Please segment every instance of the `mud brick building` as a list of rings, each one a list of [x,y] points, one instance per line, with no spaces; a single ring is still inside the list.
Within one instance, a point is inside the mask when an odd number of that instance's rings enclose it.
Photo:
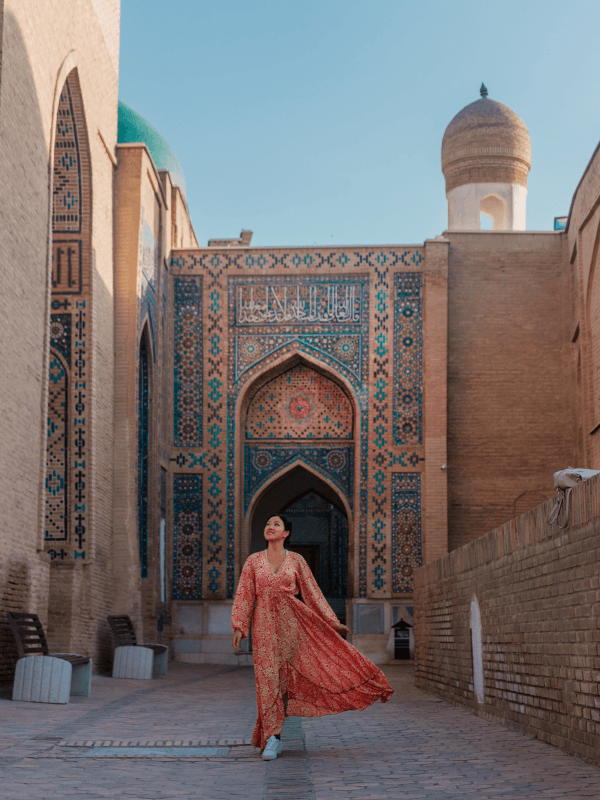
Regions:
[[[305,556],[336,613],[350,626],[354,643],[377,662],[386,662],[390,627],[399,620],[425,625],[422,607],[415,618],[415,574],[549,498],[552,472],[569,464],[600,466],[600,285],[596,278],[600,224],[600,156],[595,153],[576,190],[564,230],[525,231],[527,185],[531,156],[528,131],[520,117],[485,91],[450,122],[441,144],[449,213],[448,229],[423,242],[339,247],[252,247],[251,232],[199,246],[188,212],[183,169],[162,134],[118,99],[119,0],[65,0],[60,4],[7,0],[2,9],[0,112],[2,317],[0,447],[0,612],[31,609],[43,618],[53,648],[91,654],[98,670],[109,667],[112,645],[105,616],[110,613],[130,613],[145,638],[169,643],[173,658],[192,662],[249,663],[251,651],[236,660],[231,651],[229,616],[239,572],[247,556],[262,546],[261,528],[270,512],[284,511],[294,519],[294,548]],[[7,630],[0,626],[0,677],[10,680],[15,656]],[[493,219],[494,231],[480,231],[480,213]]]

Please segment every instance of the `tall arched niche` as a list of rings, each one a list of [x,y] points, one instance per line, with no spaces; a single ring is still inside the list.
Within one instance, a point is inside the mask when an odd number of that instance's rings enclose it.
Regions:
[[[343,507],[349,522],[348,534],[350,559],[353,551],[358,490],[360,425],[357,399],[347,382],[328,367],[297,351],[278,362],[267,365],[241,392],[236,413],[237,440],[236,445],[236,544],[238,571],[251,551],[257,532],[252,530],[258,517],[255,510],[266,488],[293,469],[298,485],[297,499],[312,488],[339,508]]]

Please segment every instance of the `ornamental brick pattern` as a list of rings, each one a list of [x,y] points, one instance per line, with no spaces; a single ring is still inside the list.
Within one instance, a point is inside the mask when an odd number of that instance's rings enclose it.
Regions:
[[[466,106],[455,116],[446,129],[442,143],[442,167],[446,180],[446,193],[456,187],[471,183],[515,183],[527,187],[527,179],[531,163],[531,147],[528,130],[518,115],[505,105],[485,97]]]

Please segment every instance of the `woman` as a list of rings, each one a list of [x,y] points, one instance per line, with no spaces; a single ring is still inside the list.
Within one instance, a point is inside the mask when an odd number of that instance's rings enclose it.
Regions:
[[[268,543],[267,549],[250,555],[242,570],[232,611],[233,647],[239,653],[241,640],[248,635],[251,619],[253,623],[253,651],[257,689],[258,717],[252,739],[254,746],[264,748],[262,759],[273,760],[282,750],[280,736],[285,716],[320,716],[348,710],[362,710],[379,698],[385,703],[393,692],[381,670],[338,635],[349,631],[339,621],[325,599],[303,557],[285,549],[284,545],[291,533],[292,524],[280,514],[269,517],[263,534]],[[300,590],[303,602],[294,597]]]

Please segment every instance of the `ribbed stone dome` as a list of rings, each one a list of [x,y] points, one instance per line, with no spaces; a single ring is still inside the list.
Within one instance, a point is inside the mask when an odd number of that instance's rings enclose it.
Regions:
[[[118,101],[118,143],[145,143],[157,168],[169,171],[173,184],[179,187],[185,198],[186,194],[186,186],[182,168],[180,163],[172,149],[163,136],[141,115],[125,103]]]
[[[527,178],[531,163],[531,146],[528,130],[521,118],[505,105],[485,96],[464,108],[455,116],[446,129],[442,143],[442,170],[446,179],[446,191],[462,185],[477,183],[501,183],[518,184],[527,188]]]

